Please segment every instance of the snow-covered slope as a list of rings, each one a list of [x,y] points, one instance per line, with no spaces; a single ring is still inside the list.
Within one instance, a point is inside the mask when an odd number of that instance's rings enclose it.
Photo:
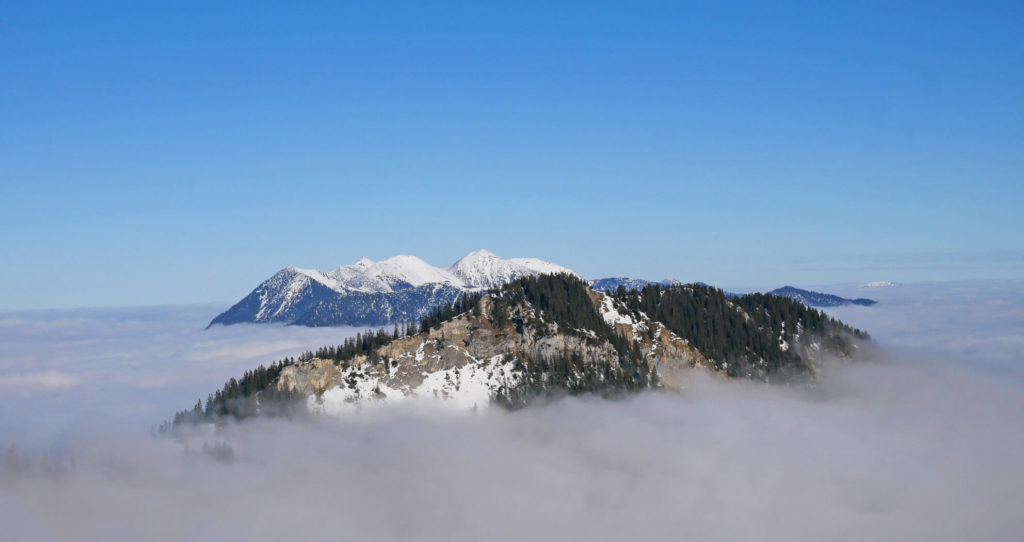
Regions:
[[[400,255],[378,262],[363,258],[353,264],[339,267],[327,273],[316,270],[287,267],[262,283],[245,298],[217,317],[209,324],[262,323],[280,323],[313,326],[354,325],[382,325],[392,322],[417,320],[439,305],[453,303],[462,293],[492,288],[525,276],[556,273],[576,274],[564,267],[534,258],[503,259],[486,250],[478,250],[467,255],[447,268],[436,267],[415,256]]]
[[[489,289],[510,282],[521,277],[542,274],[568,273],[576,274],[564,267],[534,258],[523,258],[503,259],[486,250],[478,250],[468,254],[447,268],[447,272],[461,280],[465,287],[471,289]]]
[[[399,255],[376,263],[365,257],[354,264],[340,267],[324,275],[338,282],[338,291],[354,291],[370,293],[383,293],[432,283],[445,284],[461,287],[462,281],[444,269],[432,266],[416,256]]]
[[[247,316],[245,321],[264,322],[289,321],[306,311],[315,300],[331,295],[341,287],[337,281],[319,271],[298,268],[289,266],[281,270],[259,286],[244,299],[228,311],[244,312]]]

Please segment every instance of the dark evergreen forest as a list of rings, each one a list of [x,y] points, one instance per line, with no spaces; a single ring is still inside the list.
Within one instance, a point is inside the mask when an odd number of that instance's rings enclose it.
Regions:
[[[840,322],[818,310],[785,297],[760,293],[729,297],[723,290],[702,284],[692,284],[667,287],[652,283],[641,290],[619,289],[613,293],[635,317],[642,313],[663,324],[674,333],[688,341],[730,376],[765,379],[781,371],[792,374],[809,370],[808,360],[802,358],[799,352],[812,341],[818,341],[823,349],[844,355],[853,354],[855,339],[868,339],[867,334]],[[783,350],[782,340],[790,346]]]

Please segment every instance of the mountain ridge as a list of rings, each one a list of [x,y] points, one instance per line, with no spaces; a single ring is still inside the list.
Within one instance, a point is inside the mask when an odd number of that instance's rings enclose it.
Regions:
[[[526,276],[561,273],[580,276],[568,268],[536,258],[502,258],[487,250],[481,249],[469,253],[446,267],[434,266],[413,255],[398,255],[377,262],[365,257],[352,264],[340,266],[328,272],[292,266],[286,267],[258,285],[251,293],[211,320],[207,328],[216,324],[229,325],[241,323],[278,323],[308,326],[377,326],[417,320],[430,312],[434,307],[452,303],[462,294],[495,288]],[[876,302],[869,299],[849,299],[787,286],[768,293],[791,298],[811,306],[825,308],[853,304],[869,306]],[[652,285],[665,287],[682,284],[677,280],[668,278],[657,282],[627,277],[611,277],[587,281],[589,287],[602,292],[614,292],[621,288],[639,290]],[[727,297],[738,297],[734,292],[724,292]]]

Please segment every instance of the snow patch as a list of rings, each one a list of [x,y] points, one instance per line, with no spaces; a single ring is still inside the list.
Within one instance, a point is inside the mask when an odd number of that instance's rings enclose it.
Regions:
[[[618,312],[611,297],[604,294],[600,309],[603,318],[609,325],[623,324],[632,326],[636,323],[630,316],[624,315]]]
[[[413,390],[413,394],[420,397],[443,399],[447,405],[459,410],[469,410],[488,407],[502,387],[512,387],[519,383],[520,377],[513,369],[515,364],[504,360],[501,354],[484,361],[475,360],[462,367],[439,371],[427,375],[423,382]]]
[[[324,392],[321,396],[310,396],[307,400],[307,406],[311,412],[333,415],[347,414],[365,409],[394,405],[416,398],[439,400],[436,404],[446,409],[469,411],[489,407],[499,391],[517,386],[522,380],[522,374],[515,370],[516,364],[515,360],[506,360],[503,355],[497,355],[485,360],[470,357],[471,361],[463,366],[449,369],[422,373],[424,377],[421,383],[411,390],[406,386],[396,388],[381,380],[378,376],[368,373],[357,366],[344,371],[341,384]],[[393,360],[387,377],[392,380],[396,375],[399,363]],[[415,353],[417,361],[424,360],[423,342]]]

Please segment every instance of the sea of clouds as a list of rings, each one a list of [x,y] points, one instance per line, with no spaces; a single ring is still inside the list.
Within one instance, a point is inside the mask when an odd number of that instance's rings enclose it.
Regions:
[[[902,285],[883,289],[833,288],[832,293],[879,299],[879,306],[837,308],[830,313],[871,333],[878,345],[870,359],[854,364],[833,363],[815,386],[773,386],[727,381],[695,371],[683,393],[651,392],[616,401],[585,398],[566,399],[512,413],[495,409],[458,415],[416,404],[341,418],[314,418],[298,421],[258,420],[228,427],[222,434],[198,433],[180,441],[150,436],[149,428],[251,367],[319,345],[335,343],[358,330],[255,326],[202,328],[220,307],[0,313],[0,529],[5,540],[256,540],[329,538],[351,540],[1018,540],[1024,537],[1024,293],[1022,280]]]

